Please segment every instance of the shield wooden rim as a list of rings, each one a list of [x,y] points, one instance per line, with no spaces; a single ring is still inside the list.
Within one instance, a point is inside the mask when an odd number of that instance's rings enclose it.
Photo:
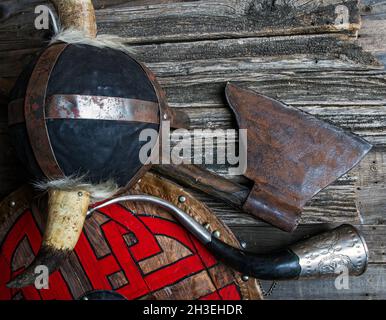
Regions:
[[[143,193],[162,198],[172,203],[190,215],[200,223],[206,225],[211,232],[219,231],[221,240],[233,246],[240,248],[240,243],[230,229],[213,214],[208,207],[176,184],[162,177],[150,172],[149,172],[130,189],[129,193],[134,194],[138,194]],[[26,209],[31,208],[36,211],[38,207],[44,207],[44,198],[40,195],[36,194],[30,186],[25,185],[5,198],[0,204],[0,242],[3,240],[4,234],[1,229],[6,230],[13,226],[13,221],[12,217],[16,216]],[[241,274],[224,266],[232,275],[242,298],[246,300],[259,299],[263,299],[263,296],[258,285],[257,280],[251,278],[247,281],[244,281]],[[159,215],[168,219],[175,221],[169,213],[162,209],[150,204],[125,202],[121,204],[126,208],[134,212],[145,212],[150,215]],[[147,299],[155,299],[151,295]]]

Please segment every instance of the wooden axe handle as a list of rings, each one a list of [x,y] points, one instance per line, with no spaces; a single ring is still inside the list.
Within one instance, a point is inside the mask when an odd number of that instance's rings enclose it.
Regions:
[[[176,165],[172,164],[166,165],[160,165],[154,166],[151,168],[160,174],[173,180],[183,185],[203,192],[240,209],[242,208],[247,199],[250,192],[250,188],[231,181],[230,180],[215,174],[201,167],[194,165]]]
[[[292,207],[286,203],[282,202],[273,195],[268,195],[262,191],[255,185],[251,188],[238,184],[196,165],[171,165],[163,165],[153,166],[153,170],[183,185],[203,192],[227,203],[268,223],[286,232],[291,232],[295,230],[299,222],[301,212],[299,208]]]

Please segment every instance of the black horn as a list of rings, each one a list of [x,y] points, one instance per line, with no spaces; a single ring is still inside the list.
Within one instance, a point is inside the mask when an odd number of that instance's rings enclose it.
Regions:
[[[359,276],[366,270],[368,259],[368,251],[366,243],[357,229],[350,225],[344,225],[293,245],[286,249],[266,254],[254,254],[231,246],[218,239],[204,227],[183,211],[167,201],[156,197],[145,195],[130,195],[116,198],[94,208],[87,213],[89,214],[105,206],[122,201],[141,201],[155,204],[165,209],[169,212],[203,244],[212,252],[215,257],[229,266],[245,275],[264,280],[287,280],[303,278],[320,278],[337,276],[337,272],[346,271],[350,275]]]

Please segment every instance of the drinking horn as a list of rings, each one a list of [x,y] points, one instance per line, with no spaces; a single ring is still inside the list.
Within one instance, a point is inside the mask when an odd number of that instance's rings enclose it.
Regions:
[[[130,56],[130,51],[112,36],[96,37],[95,15],[91,0],[52,0],[59,14],[62,29],[36,59],[25,68],[12,90],[9,106],[9,130],[18,156],[29,170],[36,185],[49,193],[48,217],[41,248],[32,264],[21,274],[9,283],[8,287],[23,287],[32,283],[35,278],[34,270],[37,265],[46,265],[51,273],[59,267],[63,259],[70,254],[77,242],[82,229],[88,208],[91,203],[107,199],[131,186],[148,170],[151,156],[140,157],[141,148],[146,145],[148,154],[157,155],[159,145],[161,128],[165,120],[172,120],[176,118],[167,105],[165,96],[152,73],[143,65]],[[156,137],[152,143],[139,139],[142,130],[153,130]]]
[[[338,227],[294,244],[286,248],[264,254],[258,254],[233,247],[219,239],[217,235],[209,231],[192,217],[174,204],[164,199],[148,195],[134,194],[136,195],[126,195],[112,199],[89,210],[88,214],[115,203],[132,201],[137,202],[142,202],[158,206],[166,210],[171,214],[213,254],[216,258],[244,275],[244,280],[248,276],[263,280],[291,280],[336,277],[340,272],[352,276],[359,276],[365,272],[368,264],[368,250],[366,242],[360,232],[353,225],[344,224]],[[201,210],[208,212],[207,216],[213,216],[213,214],[205,205],[201,205]],[[194,198],[185,193],[191,204],[194,202]]]

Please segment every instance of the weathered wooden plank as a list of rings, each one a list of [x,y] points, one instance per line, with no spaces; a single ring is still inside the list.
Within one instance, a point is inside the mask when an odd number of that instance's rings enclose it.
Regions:
[[[133,45],[131,46],[139,59],[147,63],[165,62],[170,61],[177,62],[202,60],[240,58],[244,57],[253,58],[260,58],[267,57],[274,60],[282,59],[285,67],[287,59],[295,55],[308,54],[307,58],[314,58],[314,67],[318,67],[317,65],[318,59],[333,58],[340,61],[358,63],[371,66],[376,65],[376,61],[372,55],[363,51],[357,42],[344,35],[338,34],[320,34],[318,35],[309,35],[279,36],[264,38],[246,38],[196,41],[172,43],[165,43],[146,45]],[[307,64],[304,68],[311,67]]]
[[[339,103],[344,104],[385,104],[385,73],[376,70],[364,72],[363,67],[357,64],[376,67],[375,61],[353,44],[349,46],[347,41],[345,50],[341,44],[337,46],[340,58],[335,57],[334,63],[323,63],[323,57],[319,68],[318,59],[321,55],[334,57],[334,52],[333,46],[339,43],[337,39],[329,37],[316,36],[314,37],[294,37],[276,38],[268,40],[255,39],[245,39],[157,45],[136,47],[138,58],[145,61],[156,74],[168,93],[169,99],[173,106],[195,106],[222,105],[223,89],[226,81],[239,81],[266,94],[276,96],[298,105],[314,103],[327,104]],[[361,70],[346,70],[350,68],[362,68]],[[339,71],[331,70],[335,64]],[[345,66],[341,66],[342,62],[349,63]],[[316,43],[320,41],[320,48]]]
[[[42,1],[36,0],[28,0],[30,1],[24,0],[13,1],[11,0],[3,0],[0,4],[0,21],[1,23],[11,18],[12,17],[22,13],[27,6],[30,10],[31,9]]]
[[[175,107],[220,106],[224,104],[224,89],[227,81],[232,81],[240,86],[254,90],[296,106],[303,105],[386,105],[386,91],[384,73],[370,72],[365,75],[351,71],[338,71],[296,72],[282,72],[274,73],[255,73],[233,74],[225,73],[221,75],[202,74],[191,76],[190,75],[164,78],[159,76],[159,81],[166,91],[171,105]]]
[[[0,51],[0,78],[17,78],[23,69],[42,48],[34,48],[32,49],[25,49],[5,51]]]
[[[100,9],[122,5],[129,6],[144,5],[148,3],[165,3],[174,1],[176,0],[150,0],[152,1],[144,0],[92,0],[95,9]]]
[[[174,44],[146,46],[136,51],[138,56],[141,60],[150,60],[149,67],[155,72],[168,94],[170,104],[175,107],[201,107],[205,106],[220,107],[224,105],[223,91],[226,81],[237,81],[241,84],[271,96],[277,97],[287,102],[298,106],[305,105],[339,105],[377,105],[384,106],[386,101],[385,80],[385,72],[373,70],[365,72],[360,64],[365,63],[367,68],[376,67],[375,62],[355,46],[345,50],[340,47],[340,53],[345,52],[346,56],[329,62],[321,60],[320,66],[316,49],[313,53],[309,48],[318,48],[318,46],[309,46],[298,37],[291,40],[282,38],[264,42],[260,39],[249,39],[229,40],[226,51],[219,41],[204,42],[205,44],[188,43],[178,44],[178,50],[171,50]],[[316,37],[307,37],[307,41],[322,42],[328,39]],[[205,61],[200,60],[204,51],[207,57]],[[347,70],[347,68],[362,68],[362,70]],[[320,48],[329,47],[324,42]],[[157,60],[152,62],[150,56]],[[347,63],[346,67],[340,63]],[[221,54],[222,50],[227,54]],[[370,123],[375,119],[369,119]],[[333,70],[336,65],[337,71]],[[205,50],[199,48],[204,46]]]
[[[99,33],[111,33],[125,38],[127,42],[141,43],[221,38],[230,37],[263,36],[320,33],[355,33],[359,27],[360,21],[358,1],[353,0],[342,2],[342,0],[314,1],[298,0],[287,1],[283,0],[273,2],[266,0],[208,0],[187,2],[161,1],[163,3],[138,5],[142,2],[136,2],[137,6],[123,4],[106,8],[108,1],[104,1],[103,8],[96,10]],[[38,47],[50,36],[48,31],[34,29],[34,8],[38,1],[34,1],[24,7],[17,10],[17,14],[12,14],[0,24],[0,50],[5,50]],[[339,8],[342,4],[348,9],[348,23],[340,24],[343,20],[339,18]],[[46,4],[47,0],[40,3]]]
[[[358,172],[360,172],[359,181],[359,186],[362,188],[379,186],[377,187],[386,187],[386,147],[375,147],[368,155],[358,166]]]
[[[334,185],[329,187],[314,197],[310,204],[306,206],[303,212],[301,220],[301,224],[332,223],[359,223],[360,219],[358,211],[355,205],[355,196],[354,187],[347,186],[340,188]],[[266,224],[257,219],[230,206],[198,192],[185,188],[194,194],[199,200],[204,201],[209,208],[227,224],[231,226],[236,226],[241,225],[249,226],[266,225]]]
[[[362,222],[368,224],[386,224],[386,218],[385,214],[386,210],[386,200],[385,202],[386,187],[385,183],[386,179],[386,151],[384,147],[375,147],[359,165],[357,169],[358,174],[357,199],[358,207],[361,212]]]
[[[150,42],[173,41],[234,37],[300,34],[331,32],[356,31],[359,27],[360,19],[357,1],[345,1],[344,5],[341,0],[317,1],[308,1],[300,0],[271,2],[267,0],[213,0],[211,1],[203,1],[181,2],[133,7],[127,7],[123,6],[97,11],[98,28],[102,32],[111,32],[125,38],[129,42]],[[341,25],[337,6],[343,4],[347,9],[347,23]]]
[[[10,146],[9,138],[7,134],[0,132],[0,182],[0,199],[4,197],[14,190],[15,190],[28,180],[28,176],[24,168],[16,157],[14,149]]]
[[[338,126],[363,137],[371,143],[379,145],[386,143],[386,106],[381,105],[379,106],[339,106],[303,105],[298,108],[312,114],[323,120],[328,121]],[[233,113],[227,105],[214,107],[177,108],[186,112],[190,120],[189,128],[194,129],[208,128],[213,129],[225,129],[237,127]]]
[[[317,70],[344,69],[363,70],[381,68],[371,54],[365,52],[354,42],[341,35],[311,35],[303,36],[232,39],[177,43],[170,43],[154,45],[133,46],[136,57],[150,66],[152,70],[160,76],[165,77],[211,73],[215,74],[240,72],[242,71],[251,73],[251,78],[256,71],[274,72],[278,70]],[[27,43],[24,49],[13,50],[3,42],[0,43],[8,51],[0,52],[1,64],[1,77],[14,77],[18,75],[25,64],[29,61],[31,56],[37,52],[39,48],[28,48]]]
[[[279,282],[273,294],[266,299],[286,299],[290,300],[305,299],[311,300],[315,299],[322,300],[327,300],[331,299],[340,300],[365,300],[386,299],[386,280],[385,276],[386,268],[386,264],[370,264],[366,272],[362,276],[349,278],[349,289],[345,289],[337,290],[334,284],[335,279],[315,280],[287,281],[283,281]],[[265,281],[264,280],[263,285],[265,288],[269,287],[270,283]]]
[[[52,32],[48,30],[37,30],[34,25],[35,19],[36,17],[34,11],[36,6],[40,4],[48,4],[48,2],[35,0],[29,1],[21,1],[19,4],[9,0],[1,4],[2,10],[0,14],[0,51],[4,50],[34,48],[42,46],[42,44],[47,42]]]
[[[275,87],[271,82],[279,79],[286,84],[290,81],[294,98],[293,104],[301,104],[302,100],[309,99],[309,91],[304,89],[304,82],[297,83],[290,80],[295,78],[292,74],[301,73],[297,78],[303,79],[304,73],[311,73],[305,69],[315,70],[313,83],[320,89],[315,95],[320,95],[319,100],[330,101],[335,97],[330,97],[330,92],[318,83],[319,71],[325,76],[324,84],[329,84],[328,76],[335,79],[337,75],[325,70],[329,69],[355,68],[364,69],[362,65],[351,61],[347,62],[347,58],[332,60],[322,58],[317,62],[308,55],[290,55],[295,52],[305,52],[311,48],[317,48],[316,43],[320,43],[319,48],[330,47],[323,42],[326,38],[317,36],[289,41],[286,37],[268,41],[261,41],[261,39],[249,39],[231,40],[234,44],[228,43],[227,50],[221,50],[220,41],[209,41],[203,46],[191,43],[175,44],[166,45],[169,49],[161,45],[148,51],[149,46],[137,47],[142,49],[142,53],[138,53],[139,57],[150,60],[152,56],[159,60],[166,59],[174,63],[161,62],[148,64],[159,76],[161,82],[166,82],[166,87],[171,86],[170,82],[177,82],[183,86],[183,81],[188,82],[189,87],[184,87],[188,92],[181,94],[179,88],[172,87],[168,89],[170,105],[189,107],[198,106],[206,92],[199,89],[200,94],[191,94],[190,90],[204,82],[213,81],[207,76],[214,77],[217,86],[223,87],[226,80],[238,79],[242,77],[251,79],[260,78],[271,85],[271,89]],[[367,138],[374,143],[384,143],[384,120],[385,106],[376,107],[358,106],[332,106],[328,108],[324,106],[304,106],[304,110],[308,111],[345,128],[349,129]],[[203,123],[210,127],[227,127],[229,123],[221,121],[228,121],[232,119],[228,107],[223,107],[223,94],[221,89],[211,93],[217,101],[201,102],[217,107],[223,108],[223,110],[205,110],[191,109],[193,114],[192,121],[194,127],[203,127]],[[15,63],[4,63],[2,76],[16,76],[29,55],[35,51],[26,49],[7,54]],[[371,63],[355,45],[346,52],[351,51],[350,55],[363,62]],[[253,47],[253,54],[258,57],[219,59],[218,54],[225,52],[222,56],[232,55],[239,56],[248,54]],[[372,76],[377,81],[382,83],[382,73],[370,73],[368,82],[372,81]],[[346,83],[344,77],[341,82],[341,91],[337,95],[342,101],[342,91],[347,91],[345,87]],[[183,60],[187,59],[201,59],[206,55],[217,57],[216,61],[208,60]],[[353,82],[357,85],[358,73],[352,75]],[[275,92],[285,92],[284,88],[278,87]],[[367,83],[358,84],[368,89]],[[194,114],[198,115],[197,119],[205,121],[195,121]],[[366,101],[373,103],[382,103],[382,101]],[[230,54],[232,46],[236,52]],[[287,48],[298,48],[288,52]],[[288,58],[283,58],[282,54],[288,54]],[[211,90],[205,83],[206,91]],[[272,72],[282,73],[272,76]],[[328,41],[337,40],[328,37]],[[174,56],[168,52],[180,54]],[[341,78],[343,73],[337,70]],[[350,76],[345,72],[343,77]],[[179,58],[180,62],[172,61]],[[19,53],[25,59],[20,59]],[[175,99],[181,100],[176,104]],[[268,82],[267,77],[272,77]],[[196,45],[200,48],[194,49]],[[298,46],[294,45],[299,41]]]
[[[362,47],[366,50],[371,52],[375,55],[384,63],[386,63],[386,25],[385,21],[386,17],[386,3],[382,0],[362,0],[360,4],[360,8],[362,19],[362,26],[359,32],[359,42]]]
[[[386,199],[385,201],[386,187],[383,185],[378,186],[376,185],[366,187],[361,187],[358,193],[358,209],[360,210],[363,223],[382,225],[386,224],[386,214],[385,216],[386,208]]]

